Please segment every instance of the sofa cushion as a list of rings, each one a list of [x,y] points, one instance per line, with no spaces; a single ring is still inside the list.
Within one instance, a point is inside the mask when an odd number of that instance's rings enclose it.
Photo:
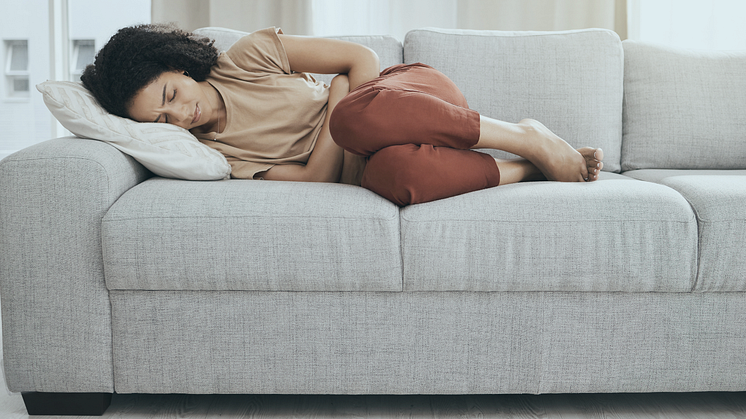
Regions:
[[[628,172],[624,174],[639,179],[659,183],[675,189],[685,197],[693,208],[697,218],[699,229],[699,271],[694,291],[746,291],[746,170],[658,170],[650,169]]]
[[[652,169],[746,169],[746,134],[742,118],[746,111],[746,52],[697,52],[667,48],[650,44],[625,40],[623,44],[625,56],[624,97],[623,170]]]
[[[603,172],[599,181],[591,183],[532,182],[502,186],[429,203],[402,208],[402,249],[405,291],[568,291],[687,292],[692,290],[696,274],[697,228],[695,217],[687,201],[674,190],[662,185],[638,181],[616,174]]]
[[[168,290],[351,291],[402,291],[398,207],[375,194],[362,188],[340,184],[230,180],[215,182],[192,182],[153,178],[131,189],[112,206],[102,221],[102,239],[106,284],[109,289]]]
[[[408,32],[404,44],[404,58],[406,63],[421,62],[431,65],[451,78],[465,95],[470,107],[487,116],[515,123],[524,118],[533,118],[540,121],[575,147],[590,146],[603,148],[605,155],[605,170],[619,172],[620,166],[622,124],[623,52],[619,38],[613,31],[597,29],[557,32],[515,32],[425,29]],[[495,157],[509,157],[507,153],[490,151]]]

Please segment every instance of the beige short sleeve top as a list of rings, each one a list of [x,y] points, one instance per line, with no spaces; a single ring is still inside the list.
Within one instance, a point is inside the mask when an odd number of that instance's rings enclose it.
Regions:
[[[226,104],[227,122],[222,133],[217,134],[217,140],[213,141],[217,133],[212,132],[197,135],[201,142],[221,152],[232,166],[231,178],[253,178],[255,174],[269,169],[276,164],[306,164],[317,140],[326,114],[329,93],[327,85],[314,79],[310,74],[292,72],[284,46],[278,36],[282,31],[277,28],[267,28],[242,37],[227,51],[221,54],[207,78],[208,82],[217,89]]]

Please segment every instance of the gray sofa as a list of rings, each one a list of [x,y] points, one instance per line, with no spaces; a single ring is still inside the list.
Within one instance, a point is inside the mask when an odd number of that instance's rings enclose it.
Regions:
[[[533,182],[498,187],[429,203],[400,208],[362,188],[347,185],[237,180],[198,182],[155,177],[140,164],[105,143],[71,137],[51,140],[18,152],[0,162],[0,282],[5,373],[9,390],[24,393],[30,411],[38,402],[81,399],[104,410],[111,393],[447,394],[746,391],[746,169],[746,58],[746,54],[692,53],[621,40],[613,32],[602,30],[536,33],[423,29],[409,32],[403,45],[391,37],[354,37],[378,51],[383,67],[402,62],[425,62],[451,76],[477,111],[502,120],[538,119],[576,147],[590,145],[604,148],[606,165],[599,182],[578,184]],[[209,27],[202,30],[226,49],[241,33]]]

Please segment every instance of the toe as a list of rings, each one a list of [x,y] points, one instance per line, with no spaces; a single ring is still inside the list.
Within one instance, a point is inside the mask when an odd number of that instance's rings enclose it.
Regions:
[[[585,147],[578,150],[584,158],[586,162],[586,170],[583,174],[583,180],[587,182],[598,180],[599,174],[603,168],[603,164],[602,160],[604,155],[602,149],[596,148]]]
[[[603,152],[599,149],[592,148],[588,147],[578,148],[577,150],[584,158],[588,164],[589,167],[598,163],[602,161],[597,156],[603,157]]]
[[[600,173],[600,168],[594,168],[591,172],[590,176],[589,177],[589,181],[594,181],[599,179]]]

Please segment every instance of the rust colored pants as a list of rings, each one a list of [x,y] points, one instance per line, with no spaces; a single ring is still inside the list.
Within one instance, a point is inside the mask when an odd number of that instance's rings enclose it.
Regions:
[[[433,68],[422,64],[402,65],[386,68],[379,77],[359,86],[337,104],[330,119],[330,131],[335,142],[349,152],[369,158],[362,179],[362,186],[401,206],[432,201],[499,185],[500,174],[494,159],[489,155],[470,150],[479,140],[480,130],[479,114],[469,108],[463,95],[451,80]]]

